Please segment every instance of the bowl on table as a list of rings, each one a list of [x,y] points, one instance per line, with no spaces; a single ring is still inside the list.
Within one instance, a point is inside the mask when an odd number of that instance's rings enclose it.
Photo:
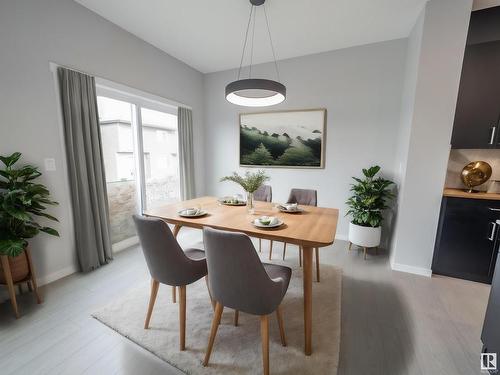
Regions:
[[[231,206],[245,206],[247,202],[237,197],[223,197],[218,200],[220,204]]]
[[[184,217],[199,217],[203,216],[207,214],[207,211],[203,210],[199,208],[185,208],[183,209],[178,211],[179,216]]]
[[[252,221],[253,225],[260,228],[273,228],[281,226],[284,222],[278,218],[277,217],[269,216],[262,216],[258,218],[257,218]]]
[[[285,204],[280,204],[279,203],[278,208],[281,212],[292,213],[299,213],[304,211],[303,209],[299,207],[297,203],[287,203]]]

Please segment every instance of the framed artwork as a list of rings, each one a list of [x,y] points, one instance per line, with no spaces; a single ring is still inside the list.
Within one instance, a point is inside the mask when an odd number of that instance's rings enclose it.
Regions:
[[[304,110],[295,110],[240,114],[239,122],[240,130],[240,147],[239,152],[240,166],[251,167],[311,168],[324,168],[324,151],[326,139],[326,109],[308,109]]]

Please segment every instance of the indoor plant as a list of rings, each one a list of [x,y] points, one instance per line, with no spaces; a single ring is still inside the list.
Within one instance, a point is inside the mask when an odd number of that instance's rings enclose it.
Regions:
[[[0,170],[0,256],[8,258],[13,283],[26,279],[30,273],[29,256],[24,253],[28,246],[28,239],[32,238],[40,232],[44,232],[55,236],[59,236],[58,232],[53,228],[40,225],[36,220],[36,217],[44,217],[51,220],[58,220],[45,212],[47,205],[54,205],[58,203],[50,200],[48,189],[44,185],[34,182],[41,174],[36,166],[26,165],[16,168],[15,163],[21,158],[21,153],[16,152],[9,156],[0,156],[0,161],[4,164],[4,168]],[[6,277],[2,267],[0,271],[0,283],[6,283]]]
[[[250,213],[254,213],[253,194],[264,182],[270,179],[263,170],[258,170],[257,172],[253,173],[246,171],[245,175],[241,176],[234,171],[232,175],[221,178],[220,182],[226,181],[230,181],[234,182],[238,184],[244,189],[247,194],[247,208]]]
[[[372,166],[371,168],[362,170],[364,178],[352,177],[357,182],[352,184],[350,189],[354,194],[345,202],[349,208],[346,214],[352,217],[349,227],[349,241],[353,244],[366,248],[379,246],[381,235],[381,224],[383,220],[383,210],[388,209],[387,202],[394,197],[391,187],[394,183],[381,177],[375,177],[380,170],[380,166]]]

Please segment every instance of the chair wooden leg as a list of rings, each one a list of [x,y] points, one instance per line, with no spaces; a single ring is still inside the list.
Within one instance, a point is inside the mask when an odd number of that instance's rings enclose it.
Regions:
[[[302,267],[302,247],[299,246],[299,267]]]
[[[352,247],[352,242],[349,242],[349,245],[348,250],[350,251]]]
[[[185,350],[186,323],[186,286],[185,285],[179,287],[179,305],[180,339],[180,350],[183,351]]]
[[[27,258],[31,276],[30,279],[37,303],[39,304],[43,302],[43,301],[38,292],[38,288],[36,280],[36,275],[33,264],[31,254],[30,248],[28,246],[25,251]]]
[[[283,260],[285,260],[286,250],[286,244],[287,246],[286,242],[284,242],[283,251]]]
[[[315,250],[316,269],[316,276],[317,282],[320,282],[320,270],[319,253],[319,248],[315,248],[314,250]]]
[[[174,286],[172,286],[172,302],[175,303],[176,303],[177,298],[176,297],[176,287]]]
[[[367,248],[365,247],[363,247],[364,251],[364,260],[366,260]]]
[[[262,252],[262,240],[263,239],[259,238],[259,252]]]
[[[260,317],[261,325],[261,335],[262,347],[263,367],[263,375],[269,375],[269,322],[268,315],[264,315]]]
[[[13,282],[9,263],[8,258],[6,255],[1,255],[0,258],[1,263],[6,280],[9,295],[16,319],[20,318],[19,314],[15,291]]]
[[[33,290],[32,284],[30,280],[27,281],[27,282],[28,289],[31,293]]]
[[[173,231],[172,231],[175,238],[176,238],[181,228],[181,225],[177,224],[174,227]]]
[[[148,329],[154,306],[156,300],[159,287],[159,281],[152,279],[151,282],[151,287],[150,298],[146,317],[144,325],[144,329]]]
[[[207,288],[209,295],[211,301],[212,309],[215,310],[215,306],[216,304],[212,297],[209,285],[208,276],[209,275],[205,276],[205,280]]]
[[[237,310],[235,310],[234,315],[234,326],[238,326],[239,316],[239,311]]]
[[[270,240],[270,247],[269,256],[269,260],[271,260],[272,256],[273,240]]]
[[[220,323],[222,313],[224,308],[223,305],[218,302],[217,302],[212,322],[210,335],[208,345],[203,363],[203,366],[207,366],[209,362],[214,343],[215,337],[217,333],[218,327]]]
[[[285,332],[282,314],[281,306],[277,306],[279,307],[276,310],[276,315],[277,317],[280,334],[280,337],[282,346],[287,346]]]

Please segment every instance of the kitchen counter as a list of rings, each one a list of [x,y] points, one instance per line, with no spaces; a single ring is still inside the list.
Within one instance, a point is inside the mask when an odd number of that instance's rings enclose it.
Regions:
[[[443,196],[449,197],[464,198],[474,199],[493,200],[500,200],[500,193],[494,193],[480,192],[470,193],[464,190],[453,188],[444,188]]]

